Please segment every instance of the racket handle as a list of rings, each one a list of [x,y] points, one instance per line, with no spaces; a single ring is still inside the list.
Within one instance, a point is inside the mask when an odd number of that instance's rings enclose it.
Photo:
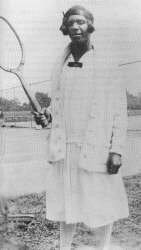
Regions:
[[[49,112],[45,114],[46,113],[40,112],[41,113],[37,112],[33,112],[34,118],[37,125],[41,125],[43,129],[44,127],[45,129],[48,125],[48,124],[52,122],[52,117],[50,112],[49,114]]]
[[[11,73],[15,74],[19,79],[23,88],[24,91],[29,100],[34,111],[39,112],[41,112],[41,107],[39,103],[36,98],[35,98],[33,93],[25,81],[23,77],[21,72],[13,71],[12,69]]]
[[[41,123],[42,128],[46,128],[48,126],[48,122],[46,125],[43,123]]]

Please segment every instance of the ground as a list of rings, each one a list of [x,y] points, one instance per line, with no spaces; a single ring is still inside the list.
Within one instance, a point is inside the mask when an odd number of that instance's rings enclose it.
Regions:
[[[30,250],[40,250],[59,249],[59,223],[54,223],[50,221],[46,220],[45,215],[46,211],[45,206],[45,192],[38,194],[25,195],[14,199],[7,199],[10,213],[35,213],[35,218],[27,225],[17,222],[16,223],[10,222],[8,224],[8,228],[7,232],[2,232],[1,236],[6,239],[11,239],[17,242],[24,243],[28,246]],[[124,247],[126,246],[125,250],[141,250],[141,175],[131,176],[133,177],[124,178],[125,186],[127,191],[129,203],[130,213],[130,217],[120,221],[116,222],[114,225],[112,236],[112,243],[120,245]],[[73,249],[80,244],[91,245],[95,245],[98,240],[98,237],[95,237],[95,232],[91,230],[82,224],[78,224],[77,231],[73,243]],[[1,225],[1,229],[3,229],[2,224]]]

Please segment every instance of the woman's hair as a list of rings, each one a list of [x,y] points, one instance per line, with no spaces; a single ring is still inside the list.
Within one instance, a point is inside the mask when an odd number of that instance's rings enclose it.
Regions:
[[[64,15],[61,27],[60,28],[60,29],[64,35],[68,35],[68,27],[67,23],[70,16],[73,15],[81,15],[85,17],[87,19],[88,23],[88,29],[89,33],[91,33],[95,30],[94,25],[94,18],[92,13],[83,7],[78,5],[71,7]]]

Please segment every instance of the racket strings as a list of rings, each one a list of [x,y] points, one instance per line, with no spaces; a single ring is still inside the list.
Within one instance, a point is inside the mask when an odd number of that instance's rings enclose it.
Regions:
[[[14,33],[10,28],[6,22],[1,19],[0,20],[0,35],[1,33],[0,40],[0,66],[9,70],[18,67],[20,63],[22,55],[22,51],[18,40]]]

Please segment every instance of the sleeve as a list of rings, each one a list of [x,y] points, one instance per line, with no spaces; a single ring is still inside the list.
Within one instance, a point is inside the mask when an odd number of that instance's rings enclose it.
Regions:
[[[118,76],[115,81],[114,91],[113,96],[113,123],[112,130],[111,147],[110,152],[113,152],[118,154],[123,155],[124,151],[125,144],[127,131],[127,100],[126,89],[123,81],[124,79],[118,70]]]

